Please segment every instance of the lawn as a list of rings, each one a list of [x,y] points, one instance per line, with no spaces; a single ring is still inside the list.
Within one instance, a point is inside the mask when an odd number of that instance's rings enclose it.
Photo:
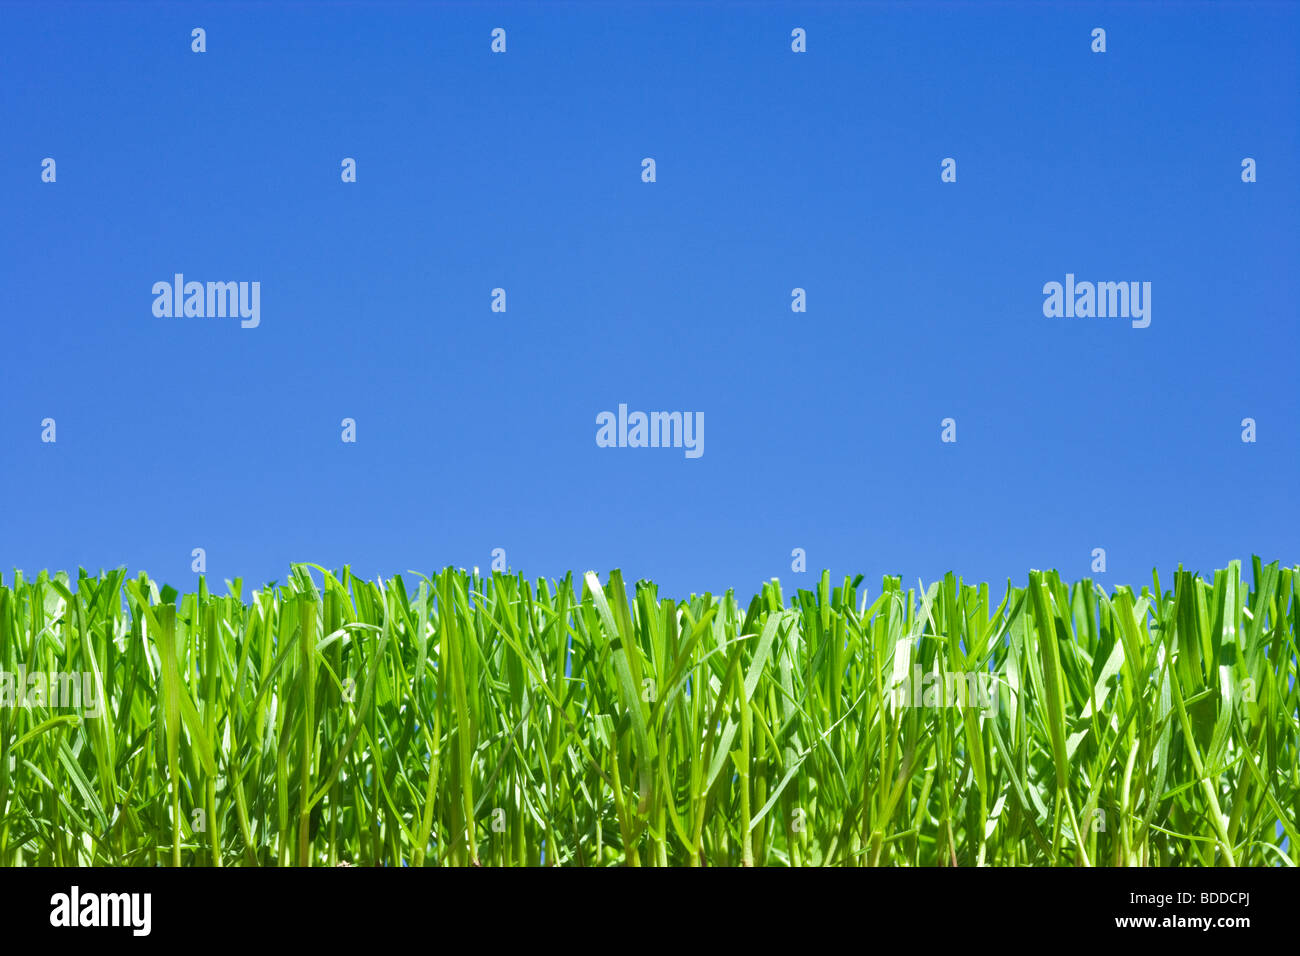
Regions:
[[[672,600],[643,580],[629,588],[618,571],[546,580],[454,570],[374,581],[297,564],[285,583],[256,590],[230,580],[218,596],[203,578],[186,594],[125,571],[0,577],[0,865],[191,866],[283,865],[852,866],[1293,865],[1300,860],[1300,694],[1296,682],[1300,570],[1253,560],[1248,584],[1237,561],[1207,579],[1182,570],[1138,587],[1063,582],[1057,573],[1034,571],[997,592],[952,576],[913,589],[887,577],[878,591],[825,573],[787,596],[774,580],[745,602],[731,592]]]

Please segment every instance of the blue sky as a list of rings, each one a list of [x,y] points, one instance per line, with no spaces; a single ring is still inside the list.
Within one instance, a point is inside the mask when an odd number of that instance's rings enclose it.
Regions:
[[[618,567],[673,594],[755,588],[768,577],[811,588],[818,571],[930,580],[948,571],[998,584],[1038,566],[1088,576],[1094,547],[1107,549],[1106,584],[1150,582],[1150,568],[1213,570],[1233,558],[1300,561],[1297,292],[1300,285],[1300,4],[488,4],[158,5],[37,3],[0,5],[0,195],[5,327],[0,352],[0,569],[131,567],[178,587],[192,586],[191,549],[205,548],[209,579],[283,580],[291,560],[378,574],[490,564],[493,547],[530,577]],[[151,286],[180,272],[197,281],[260,281],[262,322],[153,316]],[[1044,318],[1042,286],[1069,273],[1081,280],[1151,282],[1152,321]],[[596,447],[596,415],[618,408],[703,412],[706,452]],[[489,51],[492,28],[507,29],[507,53]],[[357,183],[340,182],[342,158],[357,159]],[[957,183],[940,182],[942,158],[957,159]],[[207,53],[191,53],[191,28],[206,29]],[[1242,157],[1257,160],[1258,182],[1241,182]],[[957,443],[939,441],[943,418],[957,420]],[[791,573],[794,547],[806,549],[808,574]],[[790,51],[792,28],[807,30],[807,53]],[[1090,51],[1092,28],[1107,29],[1107,52]],[[807,289],[807,313],[790,311],[793,288]],[[357,443],[340,441],[342,418],[356,419]],[[1242,418],[1256,418],[1258,441],[1241,442]],[[494,287],[507,289],[507,313],[490,311]],[[41,182],[42,158],[57,160],[57,182]],[[641,182],[642,158],[656,159],[657,182]],[[45,417],[57,421],[57,442],[40,441]]]

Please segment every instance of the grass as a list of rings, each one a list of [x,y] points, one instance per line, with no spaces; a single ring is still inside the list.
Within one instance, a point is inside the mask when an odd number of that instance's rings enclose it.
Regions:
[[[1249,588],[1236,561],[1209,580],[1178,570],[1171,586],[1105,588],[1035,571],[995,603],[987,585],[968,586],[952,575],[916,591],[889,577],[873,598],[853,579],[833,587],[829,574],[787,600],[774,580],[744,605],[731,593],[672,601],[643,581],[630,594],[619,573],[550,582],[446,570],[429,579],[373,581],[296,565],[287,583],[245,594],[241,581],[182,595],[124,571],[0,580],[0,671],[84,673],[106,708],[99,718],[41,703],[0,707],[0,865],[838,865],[1293,865],[1300,859],[1297,646],[1300,570],[1254,560]],[[894,693],[897,682],[932,673],[997,689],[980,709]]]

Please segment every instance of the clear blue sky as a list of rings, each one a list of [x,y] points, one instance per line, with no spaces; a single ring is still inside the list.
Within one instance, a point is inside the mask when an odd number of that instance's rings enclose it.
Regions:
[[[366,575],[489,564],[494,547],[530,577],[618,566],[677,595],[733,586],[747,593],[771,576],[809,588],[819,570],[931,580],[951,568],[969,580],[1022,581],[1031,566],[1087,576],[1093,547],[1107,549],[1106,584],[1150,582],[1150,568],[1211,570],[1234,558],[1300,561],[1300,331],[1300,70],[1300,4],[572,4],[82,5],[0,4],[0,206],[4,334],[0,341],[0,569],[131,567],[179,587],[192,586],[191,548],[206,548],[209,579],[283,580],[291,560],[351,566]],[[179,272],[196,281],[260,281],[261,327],[243,330],[236,319],[155,318],[151,286]],[[1152,321],[1044,318],[1042,286],[1069,273],[1081,280],[1152,282]],[[704,412],[706,452],[596,447],[596,414],[618,408]],[[492,28],[507,29],[507,54],[489,52]],[[791,573],[792,548],[807,549],[808,574]],[[792,28],[807,29],[808,53],[790,52]],[[940,183],[942,158],[957,159],[958,182]],[[342,158],[357,159],[358,182],[340,182]],[[191,53],[191,28],[207,30],[207,53]],[[1241,182],[1241,158],[1257,160],[1258,182]],[[1090,51],[1092,28],[1107,29],[1107,53]],[[507,289],[507,313],[490,311],[492,288]],[[957,443],[940,442],[942,418],[957,420]],[[791,312],[792,288],[807,289],[808,312]],[[1242,418],[1257,419],[1258,442],[1241,442]],[[641,182],[642,157],[656,158],[657,183]],[[357,420],[357,443],[340,441],[342,418]],[[56,158],[57,182],[41,182],[42,158]],[[40,441],[45,417],[57,420],[57,443]]]

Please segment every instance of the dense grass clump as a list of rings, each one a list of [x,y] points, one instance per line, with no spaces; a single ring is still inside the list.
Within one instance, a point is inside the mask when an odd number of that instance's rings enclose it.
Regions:
[[[447,570],[417,583],[295,565],[288,583],[247,594],[237,580],[219,597],[203,583],[185,596],[124,571],[0,580],[0,728],[0,865],[1019,865],[1292,865],[1300,859],[1297,646],[1300,571],[1255,562],[1249,589],[1236,561],[1209,581],[1179,570],[1170,589],[1065,585],[1055,572],[1034,572],[995,603],[987,585],[969,586],[952,576],[916,591],[889,577],[874,598],[849,578],[833,588],[829,573],[787,601],[775,580],[744,605],[731,592],[674,602],[643,581],[629,595],[620,573],[549,582]]]

